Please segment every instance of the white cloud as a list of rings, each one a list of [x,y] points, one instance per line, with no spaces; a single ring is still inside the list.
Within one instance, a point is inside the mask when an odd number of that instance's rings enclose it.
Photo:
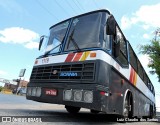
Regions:
[[[130,17],[123,16],[121,20],[121,26],[124,30],[125,29],[132,27],[130,26],[137,23],[143,23],[143,26],[141,26],[145,29],[148,29],[149,27],[153,27],[155,28],[160,27],[160,12],[159,14],[160,10],[160,3],[155,5],[149,5],[151,6],[147,5],[141,6],[139,10],[132,14],[132,17],[128,18]]]
[[[138,56],[139,59],[144,68],[148,68],[148,66],[150,58],[149,56],[145,54],[146,55],[142,55]]]
[[[31,49],[38,48],[39,44],[40,43],[34,42],[30,42],[26,44],[25,47]]]
[[[8,43],[21,44],[25,46],[26,48],[30,48],[30,49],[34,48],[38,48],[38,43],[34,41],[37,41],[39,38],[39,34],[35,33],[35,32],[28,29],[26,29],[19,27],[10,27],[12,28],[7,28],[3,30],[0,30],[0,42]]]
[[[7,75],[7,72],[0,70],[0,75]]]
[[[143,27],[142,25],[143,29],[147,30],[148,29],[151,27],[148,25],[143,25]]]
[[[143,34],[143,38],[148,39],[151,37],[147,34]]]
[[[130,19],[125,16],[124,15],[121,19],[121,28],[124,29],[130,28],[131,24],[130,20],[128,20]]]

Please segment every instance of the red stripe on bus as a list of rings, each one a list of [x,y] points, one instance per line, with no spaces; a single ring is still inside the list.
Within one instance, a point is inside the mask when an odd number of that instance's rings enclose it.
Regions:
[[[80,52],[79,54],[78,52],[73,61],[79,61],[79,60],[81,57],[83,53],[84,52]]]
[[[66,58],[65,62],[71,62],[75,54],[76,53],[72,53],[68,54],[67,58]]]
[[[135,80],[135,76],[136,74],[133,68],[133,79],[132,84],[134,85]]]
[[[130,77],[130,81],[133,85],[134,72],[133,68],[131,68]]]

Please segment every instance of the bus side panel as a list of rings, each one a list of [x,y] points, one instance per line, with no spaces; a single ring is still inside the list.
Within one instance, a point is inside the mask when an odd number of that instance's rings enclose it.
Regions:
[[[111,71],[111,80],[109,85],[110,95],[108,98],[108,113],[114,114],[118,114],[123,115],[123,103],[125,96],[125,94],[127,90],[131,91],[133,99],[133,116],[137,116],[139,117],[144,116],[148,116],[149,114],[149,106],[151,103],[151,101],[145,96],[136,88],[127,80],[121,75],[120,74],[116,69],[112,68]],[[124,80],[124,82],[121,81]]]
[[[135,95],[134,102],[135,102],[134,105],[134,114],[132,115],[137,116],[149,116],[149,108],[151,101],[147,98],[139,91],[136,89],[133,90]]]
[[[121,84],[121,80],[123,79],[122,77],[115,69],[111,68],[111,80],[109,85],[110,95],[108,98],[108,113],[114,114],[118,114],[122,115],[123,111],[123,96],[122,96],[126,89],[126,81],[124,79],[124,83],[125,85]]]

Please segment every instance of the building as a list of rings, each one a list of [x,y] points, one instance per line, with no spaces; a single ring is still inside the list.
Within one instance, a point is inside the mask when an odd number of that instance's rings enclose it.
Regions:
[[[5,83],[4,87],[5,89],[9,89],[12,90],[17,88],[17,83],[15,81],[13,85],[13,82],[9,82],[11,83]],[[25,87],[26,88],[28,83],[28,82],[29,81],[21,80],[18,87]],[[15,83],[16,83],[16,84],[15,85]]]

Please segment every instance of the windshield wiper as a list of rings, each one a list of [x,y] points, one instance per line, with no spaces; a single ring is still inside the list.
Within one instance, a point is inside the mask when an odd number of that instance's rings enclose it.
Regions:
[[[53,48],[49,51],[44,54],[44,56],[48,55],[49,53],[61,45],[62,45],[62,43]]]
[[[70,36],[69,37],[69,41],[67,46],[67,50],[68,49],[70,42],[71,40],[76,50],[81,51],[81,50],[74,39],[73,36],[75,29],[74,27],[73,31],[72,31]]]

